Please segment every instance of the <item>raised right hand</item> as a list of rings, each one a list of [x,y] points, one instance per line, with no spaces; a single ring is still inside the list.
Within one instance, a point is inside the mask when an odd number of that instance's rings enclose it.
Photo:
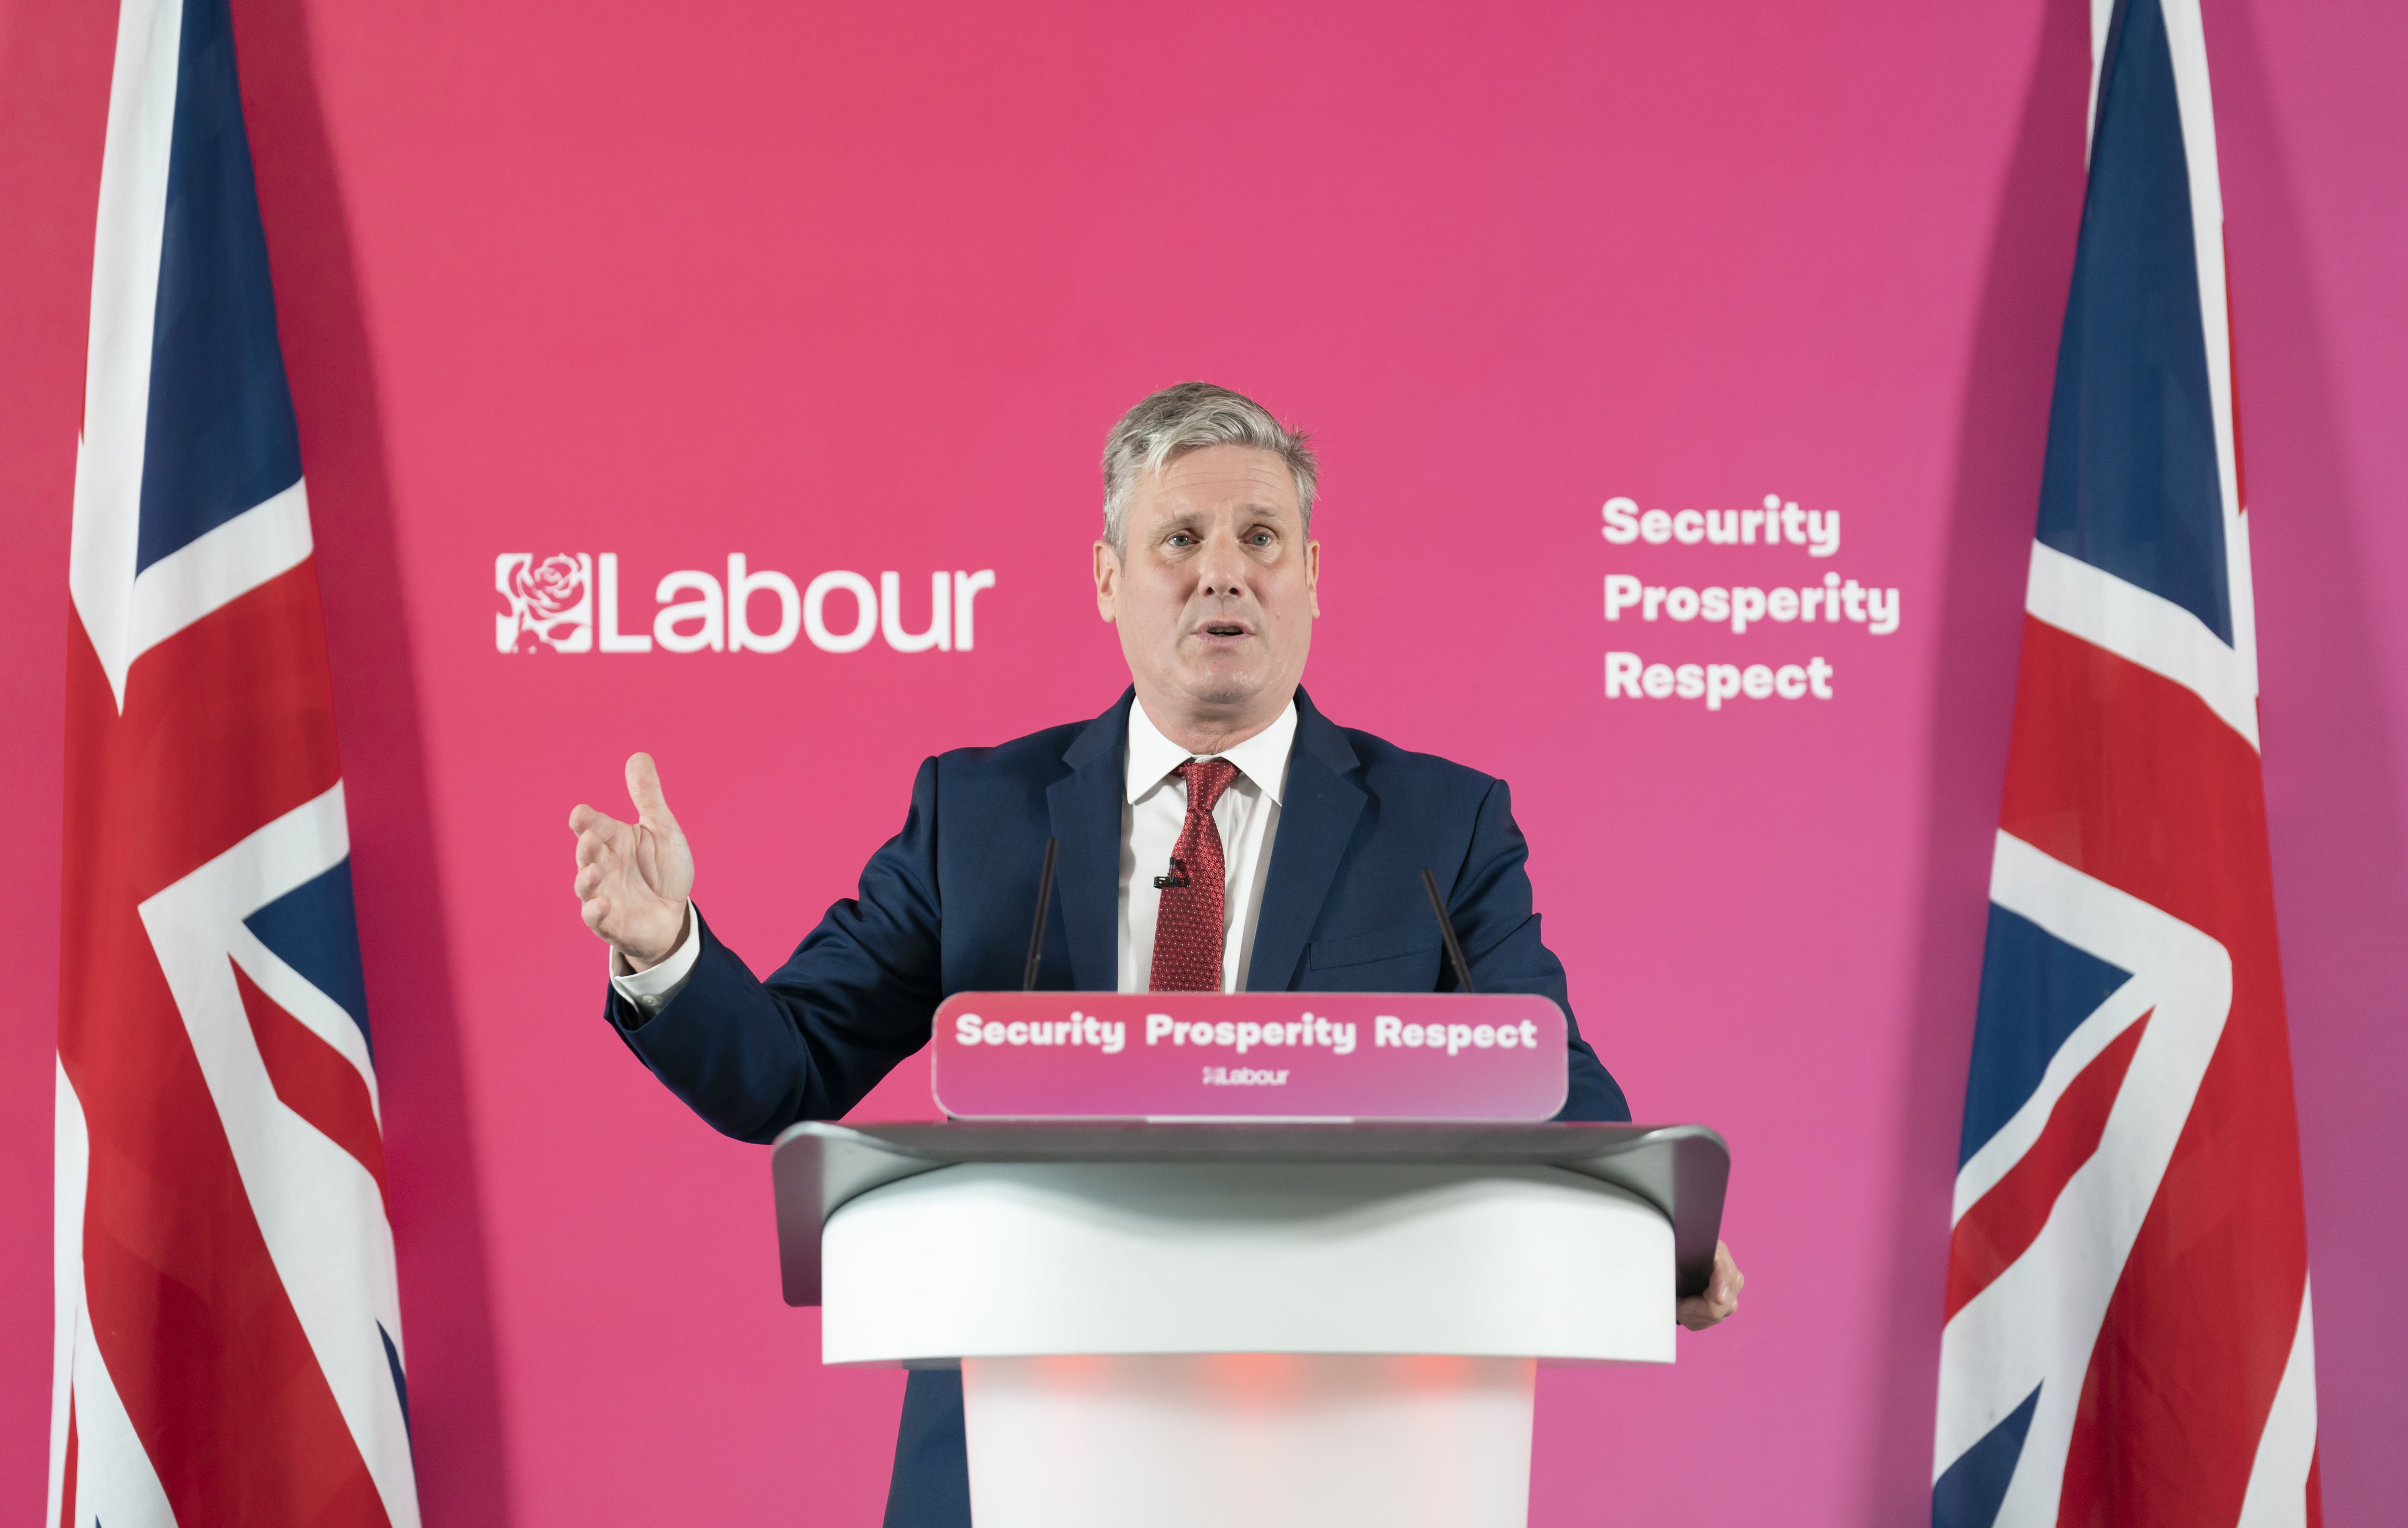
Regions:
[[[581,803],[573,809],[568,824],[576,838],[577,872],[573,885],[585,923],[638,971],[660,962],[675,951],[684,935],[687,903],[695,875],[693,858],[685,837],[666,803],[653,758],[639,750],[626,761],[626,784],[637,811],[636,822],[623,822]]]

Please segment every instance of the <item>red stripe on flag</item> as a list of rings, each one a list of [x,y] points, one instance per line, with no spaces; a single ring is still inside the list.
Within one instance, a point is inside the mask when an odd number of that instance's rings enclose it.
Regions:
[[[100,1355],[179,1523],[375,1528],[387,1522],[380,1500],[266,1248],[206,1079],[137,913],[137,901],[334,783],[334,751],[313,569],[307,564],[173,637],[136,664],[123,717],[80,625],[70,625],[60,1057],[86,1115],[90,1150],[82,1242],[86,1307]],[[314,665],[277,645],[318,653]]]
[[[2057,629],[2027,620],[2002,825],[2009,834],[2197,927],[2224,945],[2232,961],[2232,1007],[2167,1170],[2112,1297],[2084,1384],[2060,1499],[2059,1523],[2176,1528],[2235,1521],[2292,1344],[2305,1289],[2306,1255],[2295,1112],[2276,941],[2258,754],[2187,689]]]
[[[275,819],[324,793],[339,779],[322,615],[313,561],[308,561],[231,602],[136,658],[128,673],[122,715],[114,717],[107,745],[69,749],[70,771],[101,772],[93,785],[111,808],[86,827],[94,837],[78,850],[104,853],[125,865],[136,901],[172,883]]]
[[[366,1081],[348,1059],[272,999],[238,965],[230,962],[249,1022],[278,1098],[310,1125],[355,1158],[374,1179],[381,1199],[385,1196],[384,1163],[379,1123]]]
[[[2027,1250],[2042,1233],[2059,1195],[2073,1175],[2094,1155],[2149,1017],[2145,1014],[2112,1040],[2067,1087],[2056,1102],[2039,1136],[2005,1175],[1959,1219],[1952,1234],[1945,1316],[1950,1320]]]

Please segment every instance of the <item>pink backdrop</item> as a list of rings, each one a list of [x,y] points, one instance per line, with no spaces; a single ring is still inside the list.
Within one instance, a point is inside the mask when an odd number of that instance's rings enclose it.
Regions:
[[[1752,1278],[1745,1314],[1661,1371],[1552,1372],[1543,1378],[1533,1521],[1924,1521],[1947,1206],[2049,376],[2079,202],[2087,31],[2079,0],[2004,4],[1027,7],[236,2],[247,99],[321,548],[391,1156],[423,1493],[434,1524],[876,1521],[900,1377],[820,1369],[815,1318],[778,1303],[764,1153],[712,1136],[631,1060],[597,1018],[602,960],[567,897],[569,805],[619,800],[618,760],[651,747],[701,854],[700,895],[737,949],[772,965],[899,821],[918,758],[1102,710],[1123,676],[1084,584],[1101,433],[1142,392],[1193,375],[1237,385],[1316,429],[1326,457],[1326,614],[1307,683],[1333,717],[1510,778],[1577,1012],[1645,1119],[1714,1122],[1738,1154],[1727,1227]],[[2408,550],[2379,453],[2408,406],[2400,7],[2210,0],[2265,669],[2265,738],[2322,1330],[2323,1480],[2336,1523],[2396,1512],[2408,1323],[2389,1292],[2408,1247],[2392,1094],[2408,1056],[2384,950],[2408,920],[2407,605],[2381,598]],[[12,782],[5,910],[13,1015],[0,1035],[0,1514],[37,1514],[48,1408],[50,1143],[66,531],[111,15],[93,0],[0,0],[0,479],[17,596],[0,609]],[[995,570],[968,652],[497,654],[495,556],[615,552],[631,628],[671,569],[899,572],[915,629],[931,570]],[[1902,593],[1900,628],[1604,624],[1602,575],[1695,586],[1817,581],[1825,570]],[[1841,551],[1606,544],[1598,506],[1752,507],[1771,492],[1845,518]],[[1688,662],[1831,662],[1831,700],[1606,701],[1606,649]],[[924,1110],[924,1067],[906,1066],[870,1108]]]

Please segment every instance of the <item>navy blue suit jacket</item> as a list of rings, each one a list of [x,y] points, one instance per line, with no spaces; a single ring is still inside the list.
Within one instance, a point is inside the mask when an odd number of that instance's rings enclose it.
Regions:
[[[1129,692],[1097,720],[1053,728],[993,748],[954,750],[922,764],[904,828],[869,860],[856,897],[836,903],[779,971],[762,981],[703,924],[701,957],[679,994],[648,1021],[612,993],[607,1010],[621,1037],[671,1091],[722,1133],[764,1144],[798,1120],[840,1118],[899,1062],[929,1042],[933,1011],[953,992],[1019,988],[1045,838],[1061,842],[1038,985],[1048,990],[1112,991],[1118,982],[1118,891]],[[1438,878],[1479,991],[1541,993],[1570,1011],[1563,965],[1542,944],[1520,834],[1502,780],[1329,722],[1298,689],[1298,720],[1248,977],[1250,991],[1430,992],[1455,986],[1420,878],[1426,866]],[[910,1378],[886,1519],[887,1528],[969,1528],[958,1374],[918,1370]],[[1571,1022],[1565,1120],[1624,1121],[1631,1117],[1620,1089]]]

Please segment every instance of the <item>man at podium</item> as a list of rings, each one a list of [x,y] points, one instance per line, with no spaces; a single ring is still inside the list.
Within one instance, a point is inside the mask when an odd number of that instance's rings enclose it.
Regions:
[[[1192,381],[1150,395],[1115,424],[1103,451],[1104,530],[1092,550],[1097,612],[1116,628],[1133,683],[1103,714],[989,748],[948,751],[921,764],[905,825],[864,868],[857,897],[838,902],[766,982],[717,940],[689,897],[695,864],[648,753],[627,761],[632,823],[580,804],[570,815],[582,917],[611,950],[606,1016],[622,1039],[667,1087],[722,1133],[764,1144],[797,1120],[840,1118],[898,1062],[928,1043],[932,1013],[950,992],[1019,986],[1045,838],[1061,846],[1039,986],[1079,991],[1448,991],[1455,985],[1419,877],[1435,871],[1478,991],[1544,994],[1567,1010],[1569,1080],[1564,1121],[1627,1121],[1624,1093],[1570,1020],[1563,965],[1543,943],[1504,782],[1332,722],[1300,688],[1317,607],[1318,544],[1309,536],[1317,467],[1306,440],[1242,394]],[[915,1370],[909,1380],[886,1520],[891,1528],[967,1528],[970,1515],[959,1375]],[[1721,1251],[1706,1292],[1681,1303],[1685,1325],[1709,1326],[1735,1310],[1742,1278]]]

